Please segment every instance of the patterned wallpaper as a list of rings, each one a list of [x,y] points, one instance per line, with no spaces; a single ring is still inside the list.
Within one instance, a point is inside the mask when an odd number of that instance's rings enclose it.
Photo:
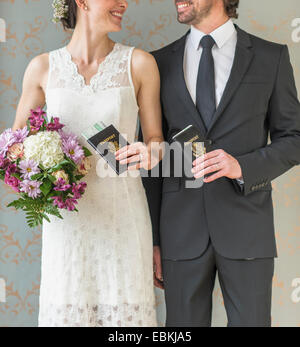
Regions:
[[[33,57],[43,52],[52,50],[65,45],[70,38],[70,34],[65,32],[57,25],[51,24],[52,12],[50,0],[0,0],[0,132],[12,125],[15,115],[16,106],[20,96],[22,79],[26,66]],[[0,190],[0,326],[37,326],[38,302],[40,276],[41,230],[28,231],[23,214],[6,208],[6,204],[14,198],[13,193],[2,184]],[[297,167],[273,182],[274,189],[273,193],[275,210],[276,230],[279,257],[276,261],[276,271],[273,288],[273,326],[300,326],[300,168]],[[239,24],[242,28],[267,39],[288,44],[292,61],[294,66],[298,89],[300,88],[300,7],[299,0],[276,1],[272,0],[241,0]],[[173,0],[129,0],[129,8],[124,23],[122,32],[111,36],[115,40],[150,51],[170,43],[185,33],[187,27],[177,23]],[[220,288],[217,284],[214,294],[214,303],[213,326],[226,326],[226,317]],[[164,296],[162,291],[156,290],[159,322],[163,327],[165,316]]]

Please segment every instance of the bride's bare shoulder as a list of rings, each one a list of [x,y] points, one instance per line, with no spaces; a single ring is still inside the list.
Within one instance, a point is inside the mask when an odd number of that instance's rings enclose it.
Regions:
[[[156,64],[155,57],[154,59],[153,55],[141,49],[137,48],[136,47],[133,51],[132,58],[132,63],[137,66],[140,67],[144,68],[147,67],[155,66]]]
[[[24,77],[24,80],[30,80],[32,84],[38,85],[42,87],[44,89],[46,82],[48,74],[49,64],[49,53],[44,53],[42,54],[37,56],[32,59],[29,63],[26,69]]]
[[[133,76],[138,80],[146,79],[150,77],[154,78],[155,77],[159,75],[157,64],[155,59],[152,54],[149,53],[141,49],[137,48],[136,47],[133,51],[132,58],[132,64]]]
[[[29,70],[33,72],[47,72],[47,71],[49,67],[49,53],[43,53],[43,54],[36,56],[30,61],[27,67],[27,70]]]

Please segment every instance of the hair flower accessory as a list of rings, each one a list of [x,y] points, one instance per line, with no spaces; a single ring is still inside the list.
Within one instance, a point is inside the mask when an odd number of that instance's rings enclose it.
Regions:
[[[52,4],[52,6],[54,10],[54,16],[52,21],[55,23],[57,23],[62,19],[66,18],[68,13],[68,7],[65,2],[65,0],[54,0]]]

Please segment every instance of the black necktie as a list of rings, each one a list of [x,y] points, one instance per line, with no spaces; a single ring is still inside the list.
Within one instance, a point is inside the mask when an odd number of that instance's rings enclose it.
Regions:
[[[213,116],[216,110],[215,85],[215,78],[214,61],[212,53],[212,48],[215,43],[214,39],[210,35],[206,35],[201,39],[200,44],[202,46],[203,50],[199,66],[197,81],[196,94],[196,106],[198,110],[202,117],[207,129],[208,129]]]

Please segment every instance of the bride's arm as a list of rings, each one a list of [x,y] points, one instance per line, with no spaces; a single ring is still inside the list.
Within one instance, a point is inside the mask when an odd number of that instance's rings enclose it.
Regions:
[[[160,78],[158,68],[155,59],[151,54],[139,49],[134,49],[132,59],[132,77],[139,109],[139,114],[142,131],[143,134],[144,144],[138,142],[120,150],[116,159],[122,159],[121,164],[131,163],[140,161],[140,164],[130,167],[130,170],[135,170],[141,168],[149,170],[158,164],[158,162],[162,157],[163,148],[161,144],[164,140],[162,130],[162,116],[160,100]],[[151,156],[151,146],[156,154]],[[142,161],[140,159],[139,154],[143,154]]]
[[[132,75],[139,107],[140,108],[139,113],[144,142],[147,144],[154,140],[163,141],[162,126],[162,120],[160,98],[160,77],[156,61],[152,55],[139,49],[135,49],[133,52],[132,63]]]
[[[23,80],[22,92],[20,100],[17,109],[15,120],[12,129],[14,130],[22,128],[26,126],[26,122],[30,114],[30,109],[35,109],[39,106],[43,107],[45,104],[45,94],[44,92],[45,88],[48,69],[48,54],[43,54],[36,57],[31,61],[26,69]]]

